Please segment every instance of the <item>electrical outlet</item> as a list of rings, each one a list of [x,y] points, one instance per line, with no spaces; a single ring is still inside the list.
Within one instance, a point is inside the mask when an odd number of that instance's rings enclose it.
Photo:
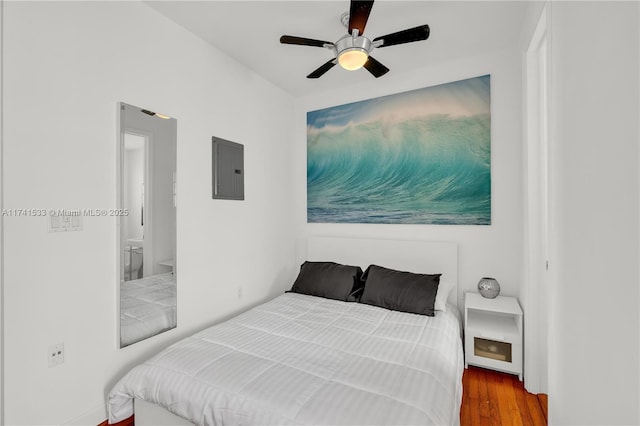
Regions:
[[[59,365],[64,363],[64,343],[59,343],[49,346],[48,351],[48,366],[51,368]]]

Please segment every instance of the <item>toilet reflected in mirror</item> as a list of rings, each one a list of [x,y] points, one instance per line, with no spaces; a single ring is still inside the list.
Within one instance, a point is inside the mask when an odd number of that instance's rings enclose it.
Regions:
[[[124,262],[125,272],[124,281],[136,280],[142,278],[141,274],[141,270],[143,259],[143,247],[132,245],[127,245],[124,250],[125,255],[124,258]]]
[[[120,347],[124,347],[176,327],[176,279],[175,256],[176,234],[175,179],[177,123],[175,119],[144,109],[120,103],[119,175],[118,196],[119,208],[128,213],[118,218],[119,228],[119,259]]]

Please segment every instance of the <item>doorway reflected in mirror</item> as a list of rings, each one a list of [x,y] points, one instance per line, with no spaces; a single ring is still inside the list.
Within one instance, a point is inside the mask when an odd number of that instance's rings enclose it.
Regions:
[[[125,132],[124,137],[124,167],[123,174],[124,208],[128,213],[123,222],[123,232],[126,237],[124,263],[124,281],[143,278],[144,274],[142,270],[144,243],[144,184],[146,172],[145,167],[148,161],[146,157],[148,138],[144,136]]]

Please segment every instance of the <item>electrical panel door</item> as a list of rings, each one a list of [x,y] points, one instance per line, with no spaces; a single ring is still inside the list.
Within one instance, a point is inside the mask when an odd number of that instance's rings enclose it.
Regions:
[[[244,149],[243,145],[216,137],[212,137],[213,167],[213,189],[212,198],[217,199],[244,200]]]

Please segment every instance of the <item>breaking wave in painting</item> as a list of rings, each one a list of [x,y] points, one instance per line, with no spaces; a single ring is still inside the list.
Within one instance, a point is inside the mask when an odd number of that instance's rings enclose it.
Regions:
[[[432,115],[408,118],[404,121],[389,123],[384,118],[357,124],[350,123],[343,126],[308,127],[307,181],[308,222],[439,224],[452,224],[483,225],[491,223],[490,114],[478,114],[469,116]]]

